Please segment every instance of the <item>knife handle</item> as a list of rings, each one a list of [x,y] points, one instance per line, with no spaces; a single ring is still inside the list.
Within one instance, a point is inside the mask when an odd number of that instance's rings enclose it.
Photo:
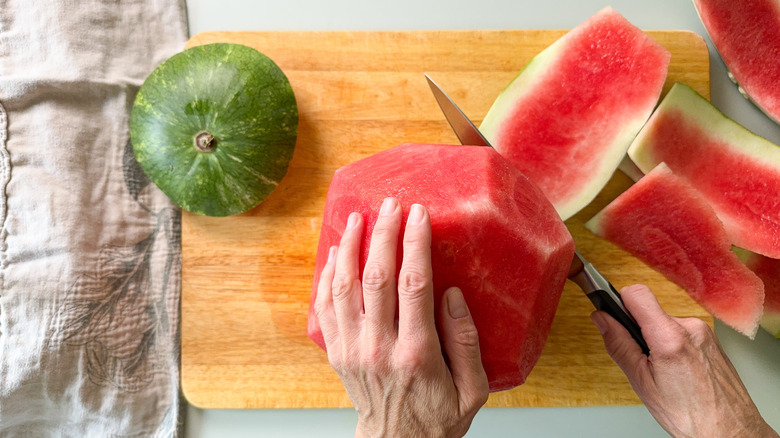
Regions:
[[[632,337],[640,347],[645,355],[649,355],[649,349],[641,333],[641,329],[632,316],[625,310],[622,304],[622,299],[620,295],[610,283],[609,285],[612,293],[621,303],[617,303],[607,291],[601,290],[596,290],[586,294],[597,310],[603,310],[615,319],[628,330]]]

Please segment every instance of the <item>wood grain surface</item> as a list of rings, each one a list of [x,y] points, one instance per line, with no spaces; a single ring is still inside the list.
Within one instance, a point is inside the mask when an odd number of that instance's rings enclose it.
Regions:
[[[299,138],[287,176],[265,202],[250,212],[229,218],[211,218],[182,213],[181,379],[185,397],[200,408],[256,408],[349,407],[350,401],[322,351],[306,337],[306,323],[317,243],[326,193],[331,176],[338,167],[407,141],[458,144],[427,86],[423,73],[429,73],[477,124],[498,95],[531,58],[566,32],[553,30],[508,30],[504,31],[303,32],[217,32],[195,35],[188,45],[230,41],[254,47],[269,56],[287,73],[297,98],[300,115]],[[606,354],[601,338],[589,317],[593,305],[572,282],[567,283],[543,354],[524,386],[492,394],[487,406],[574,406],[639,404],[624,375]],[[582,224],[631,184],[623,174],[617,171],[605,189],[589,206],[566,222],[580,250],[618,288],[638,282],[650,285],[667,312],[677,316],[697,316],[712,324],[712,318],[680,289],[626,253],[588,232]],[[709,97],[709,61],[705,42],[696,34],[680,31],[651,31],[647,32],[673,53],[665,91],[678,80]]]

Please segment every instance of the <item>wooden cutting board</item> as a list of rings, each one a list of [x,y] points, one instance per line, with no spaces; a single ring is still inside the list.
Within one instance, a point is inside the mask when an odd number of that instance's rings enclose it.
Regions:
[[[564,31],[541,30],[495,31],[315,32],[218,32],[193,36],[188,46],[217,42],[233,42],[252,46],[272,58],[287,73],[297,98],[300,115],[299,139],[287,176],[266,201],[249,213],[224,219],[182,214],[181,378],[184,394],[191,403],[202,408],[261,408],[346,407],[351,405],[339,379],[327,363],[326,355],[305,336],[315,252],[329,179],[338,167],[407,141],[458,144],[428,88],[422,72],[429,73],[478,124],[502,88],[509,83],[533,56],[562,35]],[[593,306],[575,284],[567,283],[543,354],[524,386],[491,395],[488,406],[570,406],[639,404],[623,374],[606,354],[600,337],[589,317]],[[637,282],[648,283],[670,315],[700,317],[712,323],[711,317],[681,290],[631,256],[588,232],[582,224],[631,183],[618,171],[596,200],[567,223],[581,252],[618,288]],[[683,81],[705,96],[709,97],[709,59],[704,41],[696,34],[680,31],[647,32],[673,53],[665,91],[676,81]]]

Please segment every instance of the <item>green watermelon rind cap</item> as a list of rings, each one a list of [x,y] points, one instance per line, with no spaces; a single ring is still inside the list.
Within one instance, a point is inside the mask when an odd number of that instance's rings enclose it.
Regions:
[[[656,120],[671,112],[684,116],[686,122],[696,124],[702,131],[718,139],[719,143],[734,155],[761,163],[762,167],[780,174],[780,146],[775,144],[756,134],[724,115],[720,110],[690,87],[682,83],[675,83],[628,149],[628,157],[646,174],[662,161],[666,161],[673,171],[684,177],[686,177],[667,161],[654,156],[654,129]],[[758,248],[743,241],[745,233],[756,231],[738,226],[739,220],[721,211],[716,200],[708,198],[719,218],[724,224],[734,244],[776,259],[780,253],[774,253],[777,249],[767,248]],[[708,160],[707,154],[699,154],[697,160]],[[696,187],[703,193],[703,189]]]
[[[556,63],[572,42],[584,36],[593,22],[605,17],[613,16],[623,20],[625,28],[635,28],[637,32],[642,32],[611,7],[604,7],[590,18],[561,37],[531,59],[521,71],[501,92],[488,111],[479,128],[485,137],[501,152],[502,147],[497,139],[498,134],[517,102],[538,91],[536,85],[544,80],[546,72],[556,67]],[[651,105],[644,105],[637,108],[633,117],[623,123],[622,128],[598,154],[589,154],[600,161],[596,170],[590,173],[588,180],[583,183],[577,195],[563,202],[552,200],[561,218],[565,220],[577,213],[594,199],[607,183],[625,156],[626,150],[649,117],[662,91],[663,79],[657,85],[657,92]],[[667,67],[671,55],[667,52]]]
[[[156,68],[141,86],[133,104],[130,121],[130,136],[136,159],[149,178],[177,205],[193,213],[211,216],[229,216],[244,212],[260,204],[278,185],[287,172],[297,139],[298,113],[295,97],[287,77],[271,59],[254,49],[240,44],[214,43],[190,48],[171,57]],[[195,147],[194,136],[203,131],[209,132],[215,139],[213,151],[203,152]]]

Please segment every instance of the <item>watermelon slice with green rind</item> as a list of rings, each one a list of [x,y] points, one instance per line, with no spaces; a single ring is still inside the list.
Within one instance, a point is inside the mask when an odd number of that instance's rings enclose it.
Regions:
[[[739,86],[740,92],[775,121],[780,121],[780,43],[780,2],[775,0],[693,0],[694,4],[701,20],[715,47],[729,70],[729,76]]]
[[[605,8],[566,34],[532,59],[523,70],[500,94],[481,123],[480,130],[496,149],[500,153],[540,187],[564,220],[573,215],[592,200],[606,184],[624,156],[627,148],[656,105],[664,85],[670,58],[669,52],[611,8]]]
[[[732,244],[774,258],[780,258],[780,147],[756,135],[724,115],[704,98],[689,87],[679,83],[674,85],[629,148],[628,155],[645,174],[660,163],[665,162],[671,170],[698,190],[712,207],[723,224]]]
[[[683,179],[675,175],[663,162],[624,192],[585,224],[588,229],[632,254],[682,288],[705,309],[725,323],[752,339],[757,330],[764,300],[764,286],[760,279],[743,264],[731,249],[731,245],[723,227],[705,198]]]
[[[760,326],[778,339],[780,339],[780,259],[774,259],[739,248],[735,248],[735,251],[748,268],[756,274],[763,282],[765,291],[764,312],[760,322]]]

